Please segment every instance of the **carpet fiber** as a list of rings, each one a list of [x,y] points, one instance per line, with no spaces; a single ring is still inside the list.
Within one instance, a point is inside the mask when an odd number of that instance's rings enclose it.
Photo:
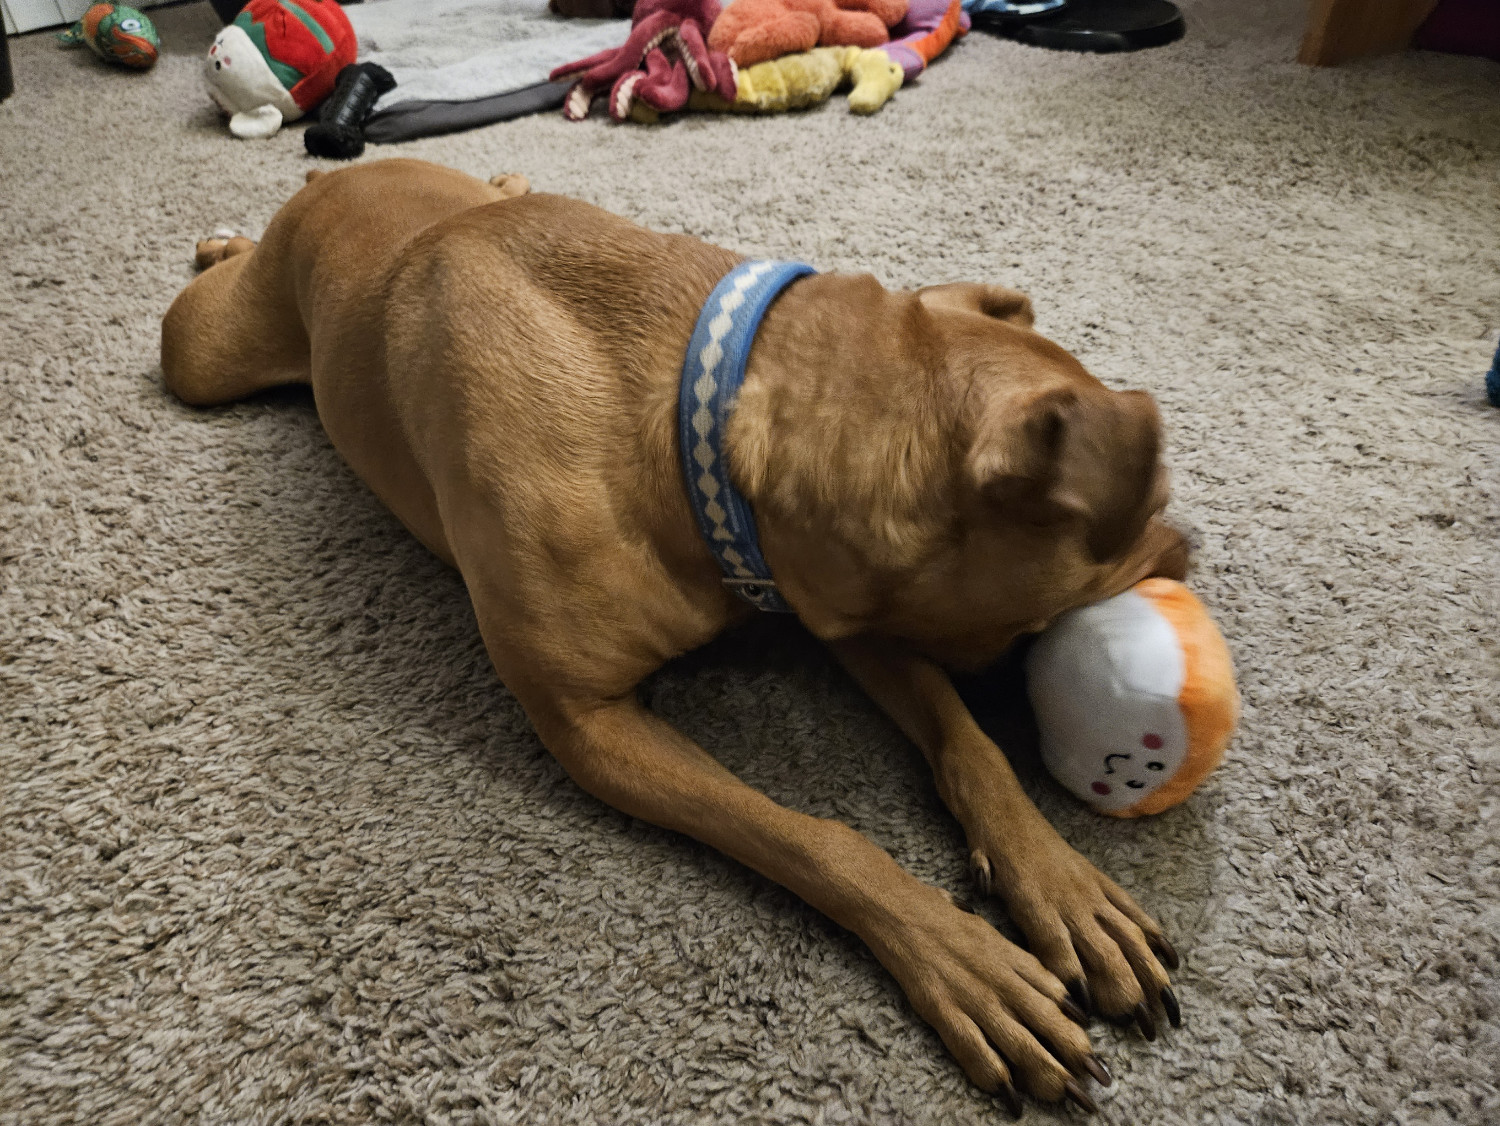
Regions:
[[[34,36],[13,42],[18,91],[0,121],[0,1124],[993,1122],[996,1118],[861,944],[781,890],[711,851],[618,814],[574,789],[490,671],[459,578],[423,552],[338,460],[302,392],[196,412],[161,390],[158,319],[188,278],[193,239],[225,225],[256,235],[311,165],[295,127],[266,143],[231,140],[202,91],[194,47],[133,76]],[[1168,419],[1177,516],[1199,542],[1195,587],[1224,626],[1240,668],[1245,721],[1223,768],[1182,808],[1124,825],[1091,815],[1030,769],[1027,783],[1065,835],[1160,917],[1185,958],[1176,982],[1187,1026],[1155,1042],[1096,1025],[1096,1042],[1117,1077],[1099,1117],[1111,1123],[1476,1123],[1498,1120],[1495,566],[1497,413],[1480,388],[1500,324],[1500,113],[1493,62],[1415,54],[1320,72],[1293,64],[1301,4],[1189,3],[1186,40],[1142,55],[1085,58],[972,36],[870,120],[836,103],[801,117],[687,120],[656,129],[539,117],[366,154],[422,156],[483,175],[513,170],[653,226],[907,286],[964,278],[1007,281],[1034,295],[1042,327],[1113,385],[1150,388]],[[653,706],[778,800],[856,825],[925,879],[968,893],[962,842],[916,755],[816,648],[790,630],[763,628],[667,669],[652,681]]]

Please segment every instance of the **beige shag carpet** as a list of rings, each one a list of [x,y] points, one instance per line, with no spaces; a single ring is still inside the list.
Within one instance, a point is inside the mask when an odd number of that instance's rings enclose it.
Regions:
[[[423,552],[335,457],[304,393],[195,412],[162,392],[157,320],[188,277],[194,238],[228,225],[256,235],[312,164],[295,126],[265,144],[231,140],[200,87],[201,26],[166,13],[170,50],[150,74],[123,74],[35,35],[13,42],[19,93],[0,107],[0,1116],[4,1126],[188,1123],[991,1123],[999,1109],[971,1087],[867,951],[787,893],[703,848],[615,813],[573,788],[490,671],[458,577]],[[1021,48],[976,33],[871,120],[835,103],[803,115],[761,120],[693,118],[655,129],[540,117],[367,154],[423,156],[483,175],[512,170],[655,227],[908,286],[963,278],[1005,280],[1034,294],[1042,326],[1109,382],[1154,390],[1169,423],[1177,516],[1199,541],[1196,585],[1232,642],[1245,696],[1244,726],[1223,769],[1183,808],[1134,824],[1095,818],[1031,769],[1031,788],[1066,835],[1161,918],[1185,957],[1177,982],[1187,1026],[1155,1043],[1096,1024],[1097,1043],[1117,1076],[1098,1117],[1106,1123],[1493,1123],[1500,1120],[1496,787],[1497,412],[1480,388],[1500,327],[1500,67],[1421,53],[1319,71],[1293,64],[1302,6],[1190,2],[1187,40],[1135,56],[1085,57]],[[968,892],[962,844],[915,753],[805,638],[765,628],[664,671],[653,704],[752,782],[797,808],[850,821],[927,880]],[[983,680],[968,689],[981,706],[1014,689]],[[1032,1105],[1033,1122],[1072,1115]]]

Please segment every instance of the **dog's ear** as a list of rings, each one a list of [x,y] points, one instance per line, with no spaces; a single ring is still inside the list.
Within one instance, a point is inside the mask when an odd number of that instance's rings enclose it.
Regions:
[[[985,502],[1007,517],[1041,527],[1088,514],[1082,498],[1069,491],[1063,480],[1062,465],[1072,417],[1077,408],[1076,396],[1066,390],[1034,395],[1027,402],[1012,398],[1004,404],[992,403],[980,425],[967,459],[968,478]]]
[[[923,306],[933,311],[944,310],[973,313],[1009,322],[1029,329],[1035,321],[1030,298],[1018,291],[1001,286],[972,283],[953,283],[927,287],[916,292]]]
[[[1042,529],[1075,520],[1086,521],[1086,547],[1096,562],[1111,559],[1131,546],[1164,500],[1164,479],[1159,469],[1160,421],[1151,397],[1141,392],[1085,394],[1064,387],[992,404],[979,425],[967,459],[968,477],[986,503],[1004,518]]]

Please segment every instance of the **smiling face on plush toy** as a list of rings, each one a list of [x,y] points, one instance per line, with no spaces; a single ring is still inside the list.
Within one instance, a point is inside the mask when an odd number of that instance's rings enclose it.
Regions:
[[[1056,779],[1099,812],[1126,817],[1158,812],[1185,799],[1218,762],[1237,722],[1239,702],[1228,648],[1202,606],[1181,583],[1158,578],[1145,580],[1123,594],[1063,615],[1038,638],[1027,658],[1028,688],[1038,723],[1043,761]]]
[[[1185,676],[1182,650],[1166,621],[1139,595],[1129,592],[1059,620],[1037,643],[1030,658],[1030,689],[1043,727],[1042,754],[1049,771],[1073,793],[1101,812],[1113,813],[1128,809],[1161,788],[1178,770],[1188,753],[1188,734],[1178,698]]]
[[[1103,764],[1105,777],[1097,779],[1091,784],[1091,791],[1101,796],[1112,794],[1112,789],[1121,786],[1138,791],[1163,780],[1166,763],[1158,756],[1147,753],[1138,756],[1130,752],[1113,752],[1105,756]],[[1151,745],[1158,748],[1161,744],[1161,736],[1149,734],[1142,739],[1152,741]],[[1130,771],[1128,776],[1114,777],[1123,771]],[[1112,778],[1113,782],[1107,782],[1104,778]],[[1140,773],[1143,766],[1146,774]]]
[[[223,111],[230,114],[253,110],[263,105],[274,105],[288,121],[302,113],[282,83],[277,80],[265,58],[245,30],[231,23],[219,32],[208,52],[205,72],[211,95]]]
[[[1175,694],[1166,695],[1171,683],[1163,683],[1156,692],[1142,691],[1140,686],[1118,693],[1106,690],[1069,731],[1067,749],[1052,748],[1053,761],[1065,757],[1067,766],[1058,765],[1065,784],[1102,812],[1113,812],[1135,805],[1165,784],[1179,769],[1187,753],[1187,735]]]

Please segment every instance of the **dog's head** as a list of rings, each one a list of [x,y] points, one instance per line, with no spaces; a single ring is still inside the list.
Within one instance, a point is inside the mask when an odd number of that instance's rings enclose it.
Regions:
[[[1160,416],[1149,394],[1110,391],[1062,348],[1033,331],[1031,303],[1024,295],[1001,287],[963,284],[933,287],[910,294],[888,293],[867,279],[836,279],[846,283],[842,308],[856,317],[838,333],[848,344],[831,360],[837,393],[808,399],[805,431],[782,403],[780,439],[765,429],[766,458],[749,457],[752,500],[772,513],[765,529],[773,570],[809,628],[827,639],[870,631],[905,638],[951,666],[975,666],[993,659],[1017,634],[1041,628],[1067,609],[1110,596],[1153,574],[1182,578],[1188,561],[1185,540],[1159,518],[1168,498]]]

